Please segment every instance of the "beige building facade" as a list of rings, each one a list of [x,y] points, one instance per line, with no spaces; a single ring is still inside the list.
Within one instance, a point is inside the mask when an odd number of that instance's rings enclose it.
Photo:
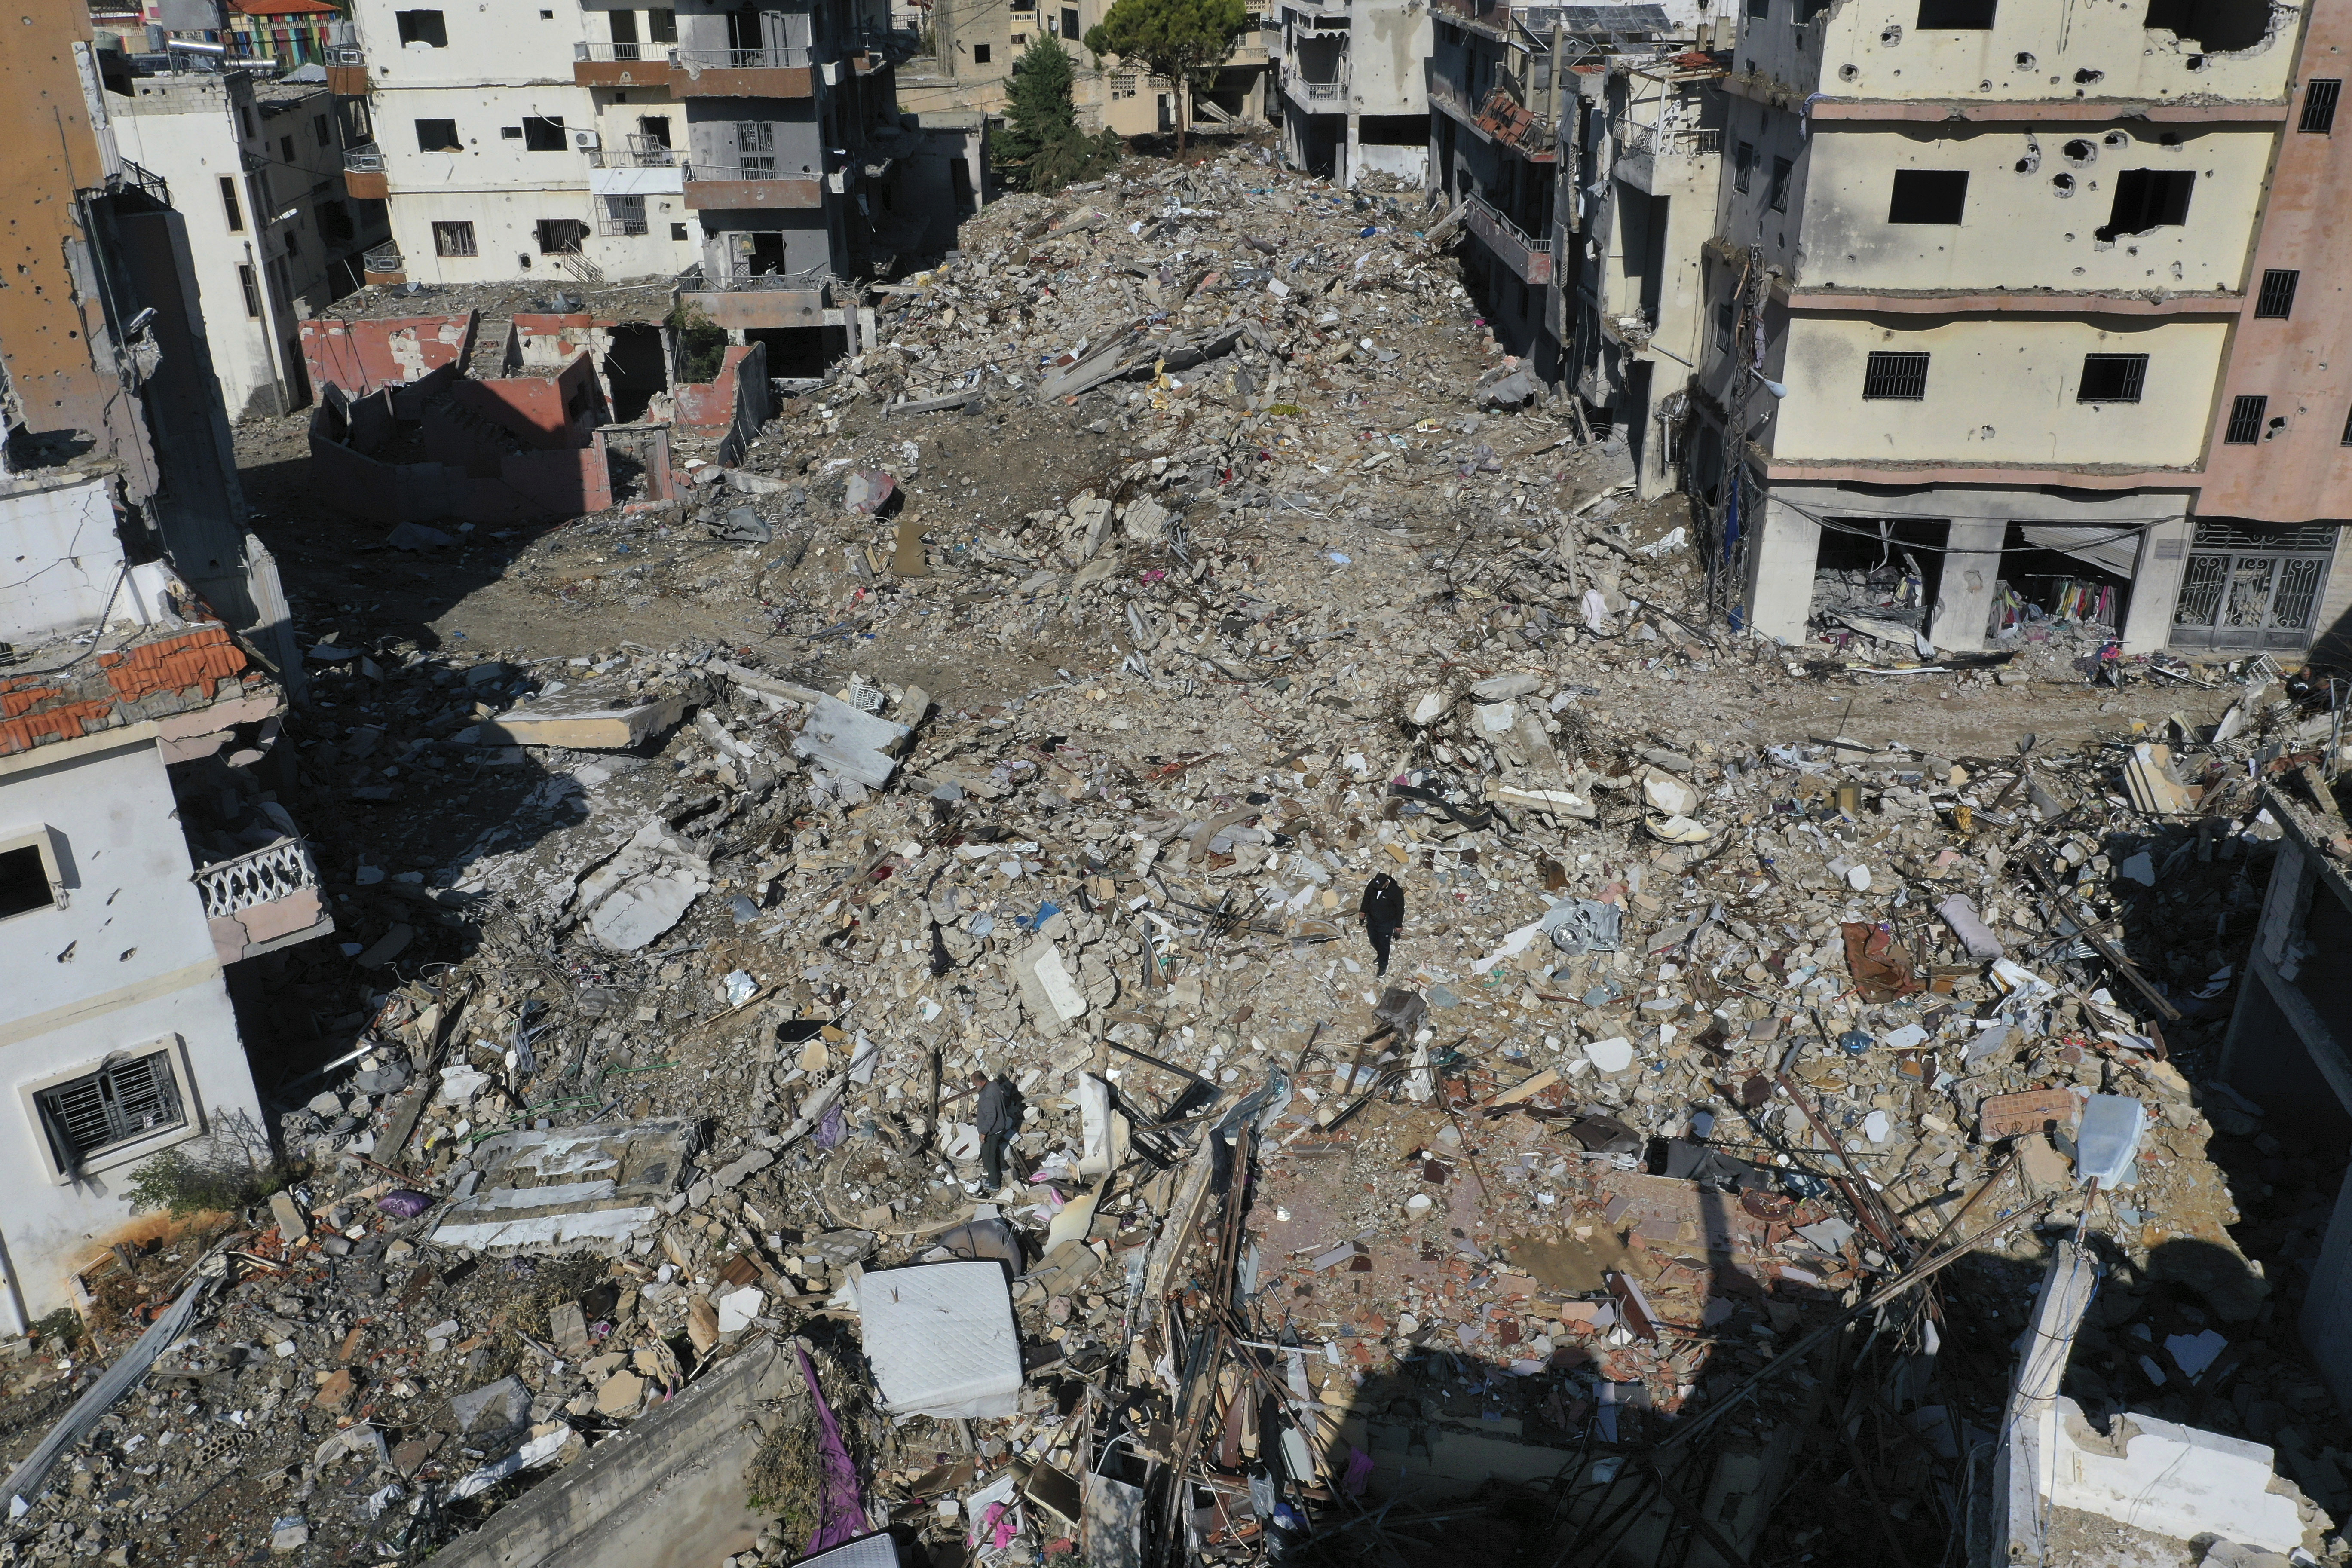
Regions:
[[[1710,319],[1693,395],[1694,479],[1738,564],[1730,595],[1755,628],[1795,643],[1809,637],[1816,571],[1865,543],[1904,545],[1925,563],[1924,629],[1940,650],[1990,647],[2000,603],[2086,584],[2106,588],[2105,628],[2135,654],[2173,644],[2175,599],[2198,542],[2197,500],[2241,321],[2264,288],[2253,263],[2273,167],[2290,129],[2308,4],[2053,7],[2001,0],[1939,0],[1898,21],[1856,5],[1759,0],[1748,5],[1727,76],[1716,237],[1704,258]]]

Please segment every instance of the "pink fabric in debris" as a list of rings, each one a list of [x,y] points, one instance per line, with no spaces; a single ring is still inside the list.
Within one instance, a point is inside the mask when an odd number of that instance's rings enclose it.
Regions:
[[[822,1392],[814,1368],[805,1350],[795,1349],[819,1418],[824,1474],[819,1526],[805,1550],[810,1554],[845,1543],[867,1532],[866,1506],[856,1468],[844,1444],[835,1415]]]

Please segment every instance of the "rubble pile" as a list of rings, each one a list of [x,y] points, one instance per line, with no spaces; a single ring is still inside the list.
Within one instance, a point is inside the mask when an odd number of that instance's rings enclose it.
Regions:
[[[2058,1241],[2103,1237],[2108,1274],[2065,1386],[2091,1412],[2140,1411],[2277,1446],[2310,1551],[2342,1562],[2347,1487],[2286,1299],[2242,1243],[2323,1226],[2328,1200],[2213,1071],[2276,833],[2257,791],[2342,745],[2326,698],[2258,663],[2134,720],[2044,685],[1972,744],[1932,701],[1865,707],[1865,675],[1824,689],[1796,651],[1699,623],[1688,547],[1623,493],[1622,454],[1516,400],[1410,207],[1283,176],[1240,156],[985,213],[958,258],[894,294],[882,343],[791,405],[733,467],[704,461],[689,501],[632,506],[551,531],[516,558],[527,591],[621,612],[704,593],[744,628],[571,652],[455,652],[316,615],[301,767],[344,954],[279,976],[311,1016],[354,1002],[352,1059],[280,1089],[282,1145],[308,1174],[184,1255],[125,1258],[157,1302],[199,1289],[193,1328],[14,1512],[3,1559],[367,1561],[446,1546],[770,1341],[806,1354],[807,1376],[765,1404],[747,1492],[774,1521],[728,1560],[747,1568],[895,1524],[954,1563],[1434,1554],[1431,1539],[1660,1562],[1698,1492],[1747,1561],[1941,1559],[2000,1422],[2013,1345]],[[937,458],[989,413],[1085,447],[1086,484],[1061,459],[990,475]],[[2006,717],[2084,719],[2104,737],[2035,740]]]

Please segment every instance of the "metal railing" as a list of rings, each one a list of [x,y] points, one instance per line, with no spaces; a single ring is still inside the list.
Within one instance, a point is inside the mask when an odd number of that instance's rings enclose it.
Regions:
[[[1672,153],[1688,156],[1719,155],[1722,150],[1722,132],[1717,129],[1700,129],[1669,123],[1664,126],[1645,124],[1620,117],[1612,122],[1612,134],[1623,153],[1655,155],[1660,153]]]
[[[1301,84],[1307,97],[1312,100],[1338,99],[1345,96],[1346,87],[1344,82],[1318,82],[1301,79]]]
[[[361,47],[347,46],[330,46],[324,51],[323,63],[327,66],[365,68],[365,51]]]
[[[669,55],[669,63],[692,71],[702,69],[802,68],[812,66],[812,49],[803,46],[770,48],[697,51],[672,50]]]
[[[163,178],[126,157],[120,159],[123,183],[140,190],[161,206],[169,207],[171,204],[168,184]]]
[[[577,281],[588,284],[602,284],[605,279],[605,275],[600,267],[578,251],[554,251],[546,253],[553,265]]]
[[[375,273],[391,273],[404,270],[404,259],[397,245],[383,245],[365,252],[362,258],[363,270]]]
[[[575,62],[667,64],[674,48],[669,43],[596,43],[577,40],[574,45]]]
[[[383,154],[379,146],[372,142],[347,148],[344,153],[343,167],[347,173],[355,172],[383,173],[385,167]]]
[[[195,869],[193,875],[207,920],[229,916],[320,885],[318,869],[305,841],[298,837],[286,837],[241,856]]]
[[[713,288],[725,290],[775,290],[811,291],[820,289],[835,279],[828,262],[798,272],[754,271],[754,264],[749,258],[732,258],[715,283],[705,280],[710,276],[706,268],[698,267],[698,288]]]
[[[688,183],[719,181],[734,182],[761,182],[782,180],[817,180],[818,174],[780,171],[772,161],[764,165],[747,165],[694,161],[684,163],[684,180]]]
[[[673,150],[667,147],[618,149],[601,148],[590,151],[589,158],[592,168],[606,169],[674,167],[681,163]]]
[[[1538,239],[1529,236],[1492,203],[1476,193],[1470,193],[1466,198],[1473,206],[1482,212],[1498,227],[1531,254],[1549,254],[1552,247],[1549,238]]]

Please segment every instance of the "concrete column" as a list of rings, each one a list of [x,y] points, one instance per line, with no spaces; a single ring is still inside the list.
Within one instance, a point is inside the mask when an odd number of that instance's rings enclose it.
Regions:
[[[1805,641],[1821,535],[1820,526],[1784,502],[1766,493],[1759,517],[1748,517],[1742,525],[1748,531],[1746,611],[1748,624],[1755,630],[1794,645]],[[1738,481],[1735,473],[1727,472],[1724,481],[1727,487]]]
[[[2184,515],[2148,529],[2142,535],[2122,632],[2122,651],[2126,654],[2150,654],[2168,647],[2173,608],[2184,574],[2188,547],[2194,524]]]
[[[985,191],[985,169],[982,155],[984,132],[974,132],[967,133],[965,159],[968,170],[968,175],[973,195],[975,213],[986,205]]]
[[[2305,1345],[2339,1404],[2352,1399],[2352,1173],[2347,1173],[2319,1251],[2298,1325]]]
[[[1343,188],[1351,188],[1356,182],[1360,169],[1360,116],[1352,111],[1348,114],[1343,163],[1339,171],[1340,178],[1339,183]]]
[[[1933,608],[1929,635],[1937,648],[1962,652],[1982,651],[1986,645],[1985,630],[1999,575],[2001,549],[2009,525],[2004,521],[1955,521],[1949,523],[1937,599]]]

